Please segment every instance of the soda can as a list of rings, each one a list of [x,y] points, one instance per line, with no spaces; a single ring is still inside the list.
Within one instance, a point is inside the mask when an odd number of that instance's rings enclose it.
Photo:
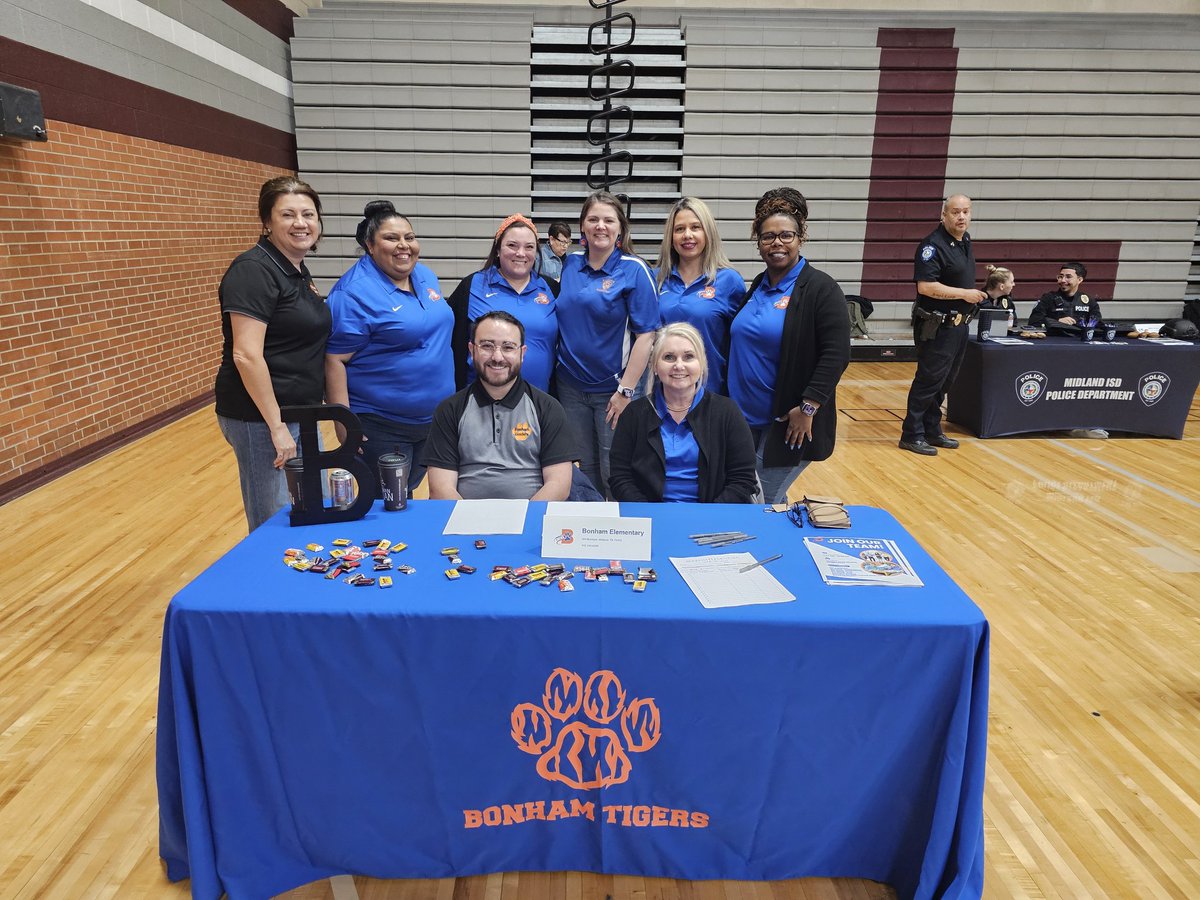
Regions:
[[[343,469],[332,469],[329,476],[331,501],[335,508],[343,509],[347,508],[353,503],[355,495],[353,476],[347,471]]]

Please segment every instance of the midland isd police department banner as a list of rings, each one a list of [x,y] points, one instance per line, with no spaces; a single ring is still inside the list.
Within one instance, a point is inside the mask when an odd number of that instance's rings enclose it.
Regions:
[[[1200,345],[1158,345],[1141,341],[1088,344],[1065,338],[1051,338],[1027,345],[1015,346],[970,342],[959,375],[949,393],[948,418],[983,437],[1078,428],[1098,428],[1181,439],[1191,402],[1200,381]]]

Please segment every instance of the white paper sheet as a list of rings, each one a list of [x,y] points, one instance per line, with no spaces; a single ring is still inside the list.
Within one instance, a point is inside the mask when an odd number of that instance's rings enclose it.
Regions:
[[[1140,338],[1139,340],[1144,342],[1162,346],[1192,346],[1192,342],[1168,337],[1155,337],[1151,338]]]
[[[690,557],[669,557],[672,563],[701,603],[706,608],[719,608],[793,601],[797,599],[768,570],[769,563],[744,573],[739,570],[756,562],[756,558],[748,552]]]
[[[527,500],[506,500],[461,500],[456,503],[453,511],[444,529],[442,534],[519,534],[523,532],[528,504]]]
[[[999,337],[991,337],[990,342],[1008,346],[1032,346],[1032,342],[1016,337],[1001,336]]]

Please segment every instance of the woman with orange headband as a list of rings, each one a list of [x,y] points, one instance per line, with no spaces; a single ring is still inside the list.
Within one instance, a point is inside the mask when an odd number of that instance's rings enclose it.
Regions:
[[[541,276],[533,269],[538,251],[538,236],[535,224],[523,215],[516,214],[504,219],[496,232],[491,251],[481,270],[464,278],[448,300],[456,316],[452,345],[454,352],[456,382],[460,390],[474,378],[474,367],[469,357],[470,325],[485,313],[500,310],[510,313],[524,325],[527,349],[522,370],[522,378],[547,393],[555,364],[558,330],[556,298],[559,288],[558,282]]]

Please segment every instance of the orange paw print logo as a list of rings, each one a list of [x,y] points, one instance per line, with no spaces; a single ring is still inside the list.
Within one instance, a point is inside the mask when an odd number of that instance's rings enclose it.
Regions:
[[[557,667],[550,675],[540,704],[520,703],[511,713],[511,736],[522,751],[537,756],[536,770],[542,778],[578,789],[600,788],[625,782],[633,769],[629,754],[644,752],[655,746],[661,735],[659,710],[653,698],[629,698],[617,675],[609,670],[594,671],[585,684],[579,674]]]

